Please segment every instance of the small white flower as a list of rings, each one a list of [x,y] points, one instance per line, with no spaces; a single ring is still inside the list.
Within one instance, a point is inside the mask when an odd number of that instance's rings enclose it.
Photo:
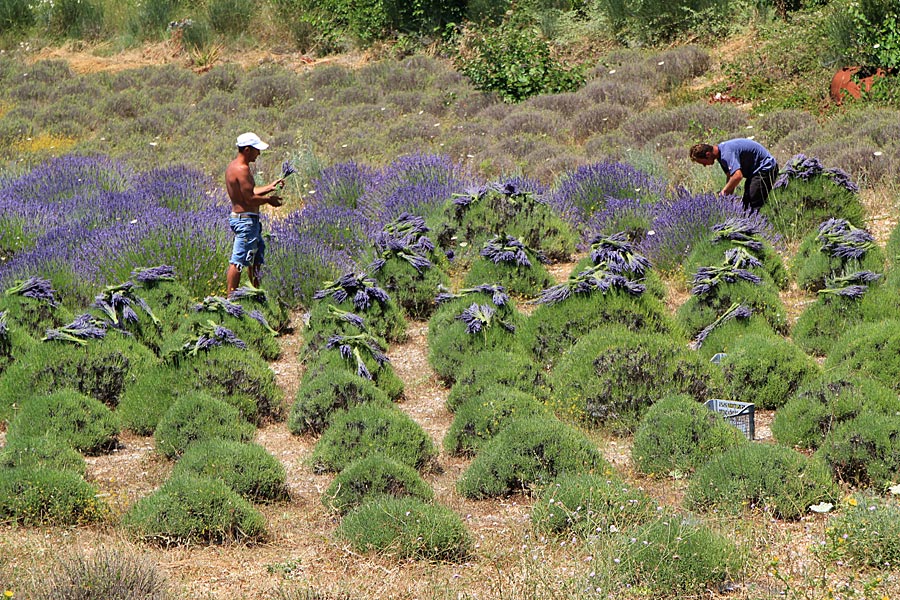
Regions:
[[[660,61],[657,63],[659,67],[660,66],[661,66],[665,64],[665,61]]]
[[[876,151],[872,153],[874,157],[879,157],[883,155],[883,152],[879,151]]]
[[[611,69],[609,72],[609,74],[615,74],[616,72],[616,70],[615,69]]]

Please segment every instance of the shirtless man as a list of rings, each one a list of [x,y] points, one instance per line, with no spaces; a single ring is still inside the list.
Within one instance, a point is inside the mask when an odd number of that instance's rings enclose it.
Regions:
[[[260,206],[267,204],[277,207],[282,205],[281,197],[271,193],[285,184],[283,178],[264,186],[255,186],[254,178],[250,171],[250,166],[268,146],[256,134],[248,132],[238,136],[236,145],[238,150],[237,156],[228,166],[225,173],[226,189],[232,205],[229,222],[235,237],[232,254],[226,276],[227,294],[229,295],[239,286],[242,270],[246,267],[251,284],[258,287],[259,283],[258,266],[264,263],[265,244],[262,238],[259,210]]]

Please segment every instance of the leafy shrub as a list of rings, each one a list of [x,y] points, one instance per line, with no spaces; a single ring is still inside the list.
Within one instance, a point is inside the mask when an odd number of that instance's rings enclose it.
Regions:
[[[479,395],[471,397],[459,406],[454,419],[443,441],[444,448],[451,455],[469,456],[474,454],[512,419],[529,416],[549,416],[549,410],[537,401],[532,394],[495,384],[487,387]]]
[[[4,0],[0,5],[0,23],[2,23],[4,31],[19,32],[24,31],[34,25],[35,19],[33,12],[29,3],[25,0]]]
[[[606,472],[612,470],[597,449],[583,434],[559,421],[540,416],[527,416],[513,420],[485,445],[458,481],[457,488],[460,494],[468,498],[477,499],[504,496],[534,487],[544,485],[557,476],[566,473]]]
[[[325,282],[322,287],[313,297],[319,301],[312,309],[310,316],[311,327],[315,327],[326,319],[325,315],[331,307],[363,317],[369,331],[390,342],[403,342],[406,338],[406,321],[397,304],[379,286],[377,281],[365,273],[346,273],[337,280]]]
[[[726,250],[745,245],[726,239],[710,239],[702,241],[695,245],[692,251],[683,264],[683,271],[690,286],[693,276],[700,267],[722,264]],[[773,284],[780,289],[786,289],[789,283],[788,274],[781,257],[770,242],[763,236],[754,236],[757,243],[762,244],[762,248],[758,250],[750,250],[753,255],[762,262],[761,274],[767,282]]]
[[[218,33],[228,36],[237,36],[246,32],[249,28],[251,18],[254,10],[254,6],[251,0],[211,0],[207,5],[207,15],[212,29]]]
[[[688,487],[686,501],[689,508],[738,513],[747,506],[769,512],[775,517],[785,519],[797,519],[806,513],[809,506],[825,501],[833,501],[839,492],[825,462],[808,457],[783,446],[758,444],[741,444],[712,459],[705,465],[697,470]]]
[[[456,380],[449,393],[446,403],[447,409],[454,413],[459,406],[474,397],[482,397],[486,389],[499,386],[511,391],[522,391],[534,397],[543,399],[547,393],[543,371],[538,365],[522,352],[499,351],[485,351],[465,357],[455,373]]]
[[[578,88],[585,80],[580,69],[567,67],[552,57],[549,44],[529,29],[508,21],[498,26],[481,31],[477,27],[468,31],[461,42],[456,59],[456,67],[470,79],[477,89],[488,92],[494,92],[507,102],[518,102],[534,95],[572,91]]]
[[[694,294],[676,310],[676,320],[691,337],[696,339],[709,327],[716,327],[722,317],[727,317],[728,312],[737,306],[748,308],[751,317],[757,315],[764,318],[777,333],[786,334],[788,330],[788,323],[785,308],[775,287],[764,282],[755,282],[738,279],[733,282],[720,282],[710,292]],[[695,277],[695,291],[701,271]]]
[[[301,381],[295,401],[291,408],[288,423],[289,430],[294,434],[311,433],[320,433],[328,427],[332,417],[337,411],[368,403],[384,406],[390,406],[391,402],[390,398],[370,380],[345,370],[323,370],[314,377],[304,377]]]
[[[824,356],[830,354],[836,342],[841,336],[845,332],[861,322],[862,318],[860,301],[856,298],[830,295],[820,297],[803,311],[794,326],[791,333],[792,340],[807,353],[817,356]]]
[[[861,324],[847,331],[837,340],[824,365],[826,369],[842,366],[873,378],[896,391],[900,390],[900,320],[886,320],[881,322]]]
[[[865,2],[837,7],[829,13],[830,20],[827,40],[830,50],[837,55],[843,64],[871,67],[896,68],[900,67],[900,44],[897,40],[900,33],[898,22],[900,16],[895,5],[888,0],[871,0]]]
[[[443,506],[428,504],[416,498],[407,497],[399,498],[382,497],[363,504],[344,517],[336,533],[339,538],[346,539],[359,552],[377,552],[389,554],[405,560],[409,558],[448,561],[459,561],[468,556],[472,548],[472,538],[459,516],[451,510]]]
[[[746,336],[756,336],[769,337],[777,335],[764,317],[752,315],[749,319],[739,318],[734,318],[721,323],[713,328],[708,334],[700,346],[694,345],[698,354],[705,360],[710,360],[718,353],[727,353],[739,346],[741,339]]]
[[[32,438],[50,435],[57,438],[80,452],[91,454],[99,454],[115,448],[118,442],[119,425],[116,416],[102,403],[73,390],[65,389],[46,396],[34,396],[22,403],[18,412],[9,424],[6,438],[13,439],[21,437]]]
[[[796,281],[799,287],[814,292],[826,287],[826,280],[836,275],[861,271],[884,272],[884,255],[871,236],[865,230],[858,230],[848,225],[846,232],[857,239],[866,237],[855,245],[841,244],[839,246],[850,246],[838,250],[837,245],[830,244],[823,234],[823,229],[829,221],[828,220],[804,238],[793,260],[792,269]],[[841,255],[848,251],[852,252],[855,257]]]
[[[488,351],[511,351],[517,346],[516,332],[523,320],[507,296],[500,305],[493,302],[491,292],[473,292],[452,300],[441,306],[430,319],[428,330],[429,362],[441,378],[448,382],[453,382],[460,367],[469,357]],[[472,322],[481,321],[480,326],[472,326],[462,319],[468,319]]]
[[[190,444],[176,464],[173,475],[188,474],[200,477],[220,479],[241,496],[253,502],[264,502],[284,499],[287,495],[285,470],[281,463],[261,446],[254,443],[244,443],[232,440],[211,438]]]
[[[674,594],[683,597],[705,594],[707,589],[737,578],[741,564],[739,550],[732,541],[693,519],[676,515],[660,517],[623,538],[615,555],[621,556],[613,574],[623,587],[629,585],[656,595]]]
[[[392,401],[398,401],[403,397],[404,389],[404,383],[395,373],[389,362],[380,363],[367,356],[363,356],[359,359],[352,357],[348,359],[343,358],[338,348],[330,348],[320,351],[310,362],[304,377],[311,380],[326,372],[343,372],[368,379],[366,372],[371,377],[371,381]],[[365,367],[364,372],[356,360],[360,360]]]
[[[637,296],[624,290],[611,289],[605,293],[594,291],[587,293],[575,293],[561,302],[541,304],[530,316],[522,329],[521,345],[530,351],[536,360],[547,367],[551,367],[568,350],[586,335],[595,330],[610,325],[618,325],[636,332],[648,332],[679,335],[679,330],[663,304],[656,298],[646,292]]]
[[[678,393],[685,393],[698,400],[714,397],[719,388],[718,375],[711,365],[692,352],[680,341],[655,333],[636,333],[615,326],[595,330],[585,335],[559,362],[551,373],[550,382],[556,407],[561,413],[595,424],[605,424],[623,432],[632,430],[648,407],[661,398]]]
[[[27,526],[56,524],[68,526],[100,520],[106,514],[106,507],[98,498],[96,488],[88,483],[78,474],[72,472],[41,468],[20,467],[0,470],[0,516],[4,521],[20,523]]]
[[[418,320],[425,319],[434,311],[434,297],[439,293],[440,289],[446,289],[450,284],[449,276],[440,268],[434,265],[419,270],[407,261],[399,258],[388,258],[377,274],[379,280],[409,318]]]
[[[854,418],[834,426],[820,447],[817,453],[831,468],[837,480],[856,486],[879,488],[890,485],[896,481],[896,474],[900,466],[900,417],[897,412],[886,415],[882,412],[864,410]]]
[[[795,396],[776,412],[771,428],[774,437],[782,444],[809,449],[817,449],[835,426],[855,418],[863,412],[875,412],[886,415],[893,415],[900,412],[900,400],[891,389],[869,378],[851,373],[844,369],[824,371],[820,376],[809,381],[799,389]]]
[[[760,211],[780,234],[789,239],[798,239],[827,219],[831,218],[844,219],[856,227],[863,227],[863,208],[858,196],[858,188],[849,179],[846,173],[837,169],[826,169],[814,158],[796,155],[785,167],[766,203]]]
[[[103,5],[86,0],[60,0],[52,3],[47,16],[47,26],[51,35],[79,39],[95,39],[99,37],[103,19]]]
[[[900,507],[895,500],[890,500],[862,494],[853,494],[846,499],[842,511],[831,518],[826,532],[827,554],[832,559],[851,563],[858,566],[869,566],[877,568],[891,567],[900,560]]]
[[[32,597],[38,600],[103,600],[112,598],[152,600],[168,600],[175,597],[167,579],[156,563],[143,556],[113,549],[102,548],[91,556],[80,553],[57,557],[53,560],[47,572],[43,574]]]
[[[747,441],[741,431],[727,423],[720,415],[690,397],[683,395],[676,395],[662,399],[650,407],[635,432],[631,458],[641,472],[663,476],[691,471],[705,464],[710,458]]]
[[[36,339],[41,339],[48,328],[59,327],[71,321],[72,313],[54,300],[50,301],[9,293],[9,287],[5,293],[0,295],[0,310],[6,313],[8,322],[23,328],[30,335]]]
[[[720,363],[723,369],[726,393],[729,398],[746,402],[753,402],[757,408],[776,409],[784,405],[805,382],[819,373],[818,365],[794,344],[777,335],[744,335],[736,342]]]
[[[82,455],[65,442],[52,435],[33,437],[21,435],[13,438],[7,437],[6,444],[0,451],[0,470],[9,469],[20,467],[34,469],[50,469],[60,471],[70,471],[79,475],[84,476],[86,472],[86,463]]]
[[[482,250],[480,259],[474,261],[463,282],[464,287],[469,288],[484,284],[500,284],[511,294],[519,296],[535,296],[540,290],[553,284],[553,280],[534,252],[521,246],[520,242],[508,236],[498,236],[489,241]],[[517,243],[520,250],[517,258],[506,258],[496,255],[496,247],[514,248]],[[484,253],[491,252],[491,258]]]
[[[253,318],[235,303],[229,303],[230,309],[240,311],[240,316],[229,315],[215,305],[221,306],[222,298],[208,297],[203,302],[181,318],[179,328],[165,342],[160,351],[161,355],[174,362],[181,358],[177,355],[193,352],[198,347],[198,338],[209,339],[213,337],[210,333],[218,334],[215,327],[224,327],[232,334],[228,339],[231,344],[240,348],[242,344],[251,352],[255,352],[265,360],[276,360],[280,354],[280,347],[275,332],[263,318],[261,322]]]
[[[28,396],[44,394],[63,388],[71,388],[115,408],[127,386],[134,382],[138,374],[150,367],[156,360],[152,352],[131,338],[111,331],[104,339],[90,342],[84,345],[58,341],[50,341],[37,344],[24,356],[8,367],[0,379],[0,418],[9,418],[12,404],[21,404]]]
[[[434,493],[431,488],[413,468],[397,461],[379,454],[375,454],[353,461],[337,475],[323,496],[322,503],[331,510],[342,514],[378,496],[389,496],[398,497],[411,496],[427,502],[433,499]]]
[[[421,426],[397,408],[372,405],[360,405],[334,416],[331,425],[318,441],[311,457],[316,471],[341,471],[355,460],[377,452],[406,465],[419,469],[425,467],[437,454],[431,439]]]
[[[251,542],[261,539],[265,534],[265,518],[249,503],[220,480],[183,474],[169,479],[154,493],[139,500],[123,517],[122,524],[129,533],[141,539],[166,545],[177,544],[239,542]]]
[[[191,444],[198,441],[204,441],[218,438],[236,441],[249,441],[254,435],[255,427],[243,419],[237,409],[202,392],[180,398],[171,406],[160,421],[154,432],[154,438],[157,451],[170,458],[181,456]]]
[[[574,533],[584,537],[608,534],[645,522],[656,514],[656,505],[646,493],[630,486],[615,476],[608,477],[596,474],[562,474],[548,485],[532,508],[531,521],[536,530],[546,534],[563,535]]]

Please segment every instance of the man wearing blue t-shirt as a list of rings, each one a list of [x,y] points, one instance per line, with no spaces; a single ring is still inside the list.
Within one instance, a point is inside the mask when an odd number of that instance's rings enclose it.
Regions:
[[[697,144],[690,149],[690,157],[692,161],[708,167],[717,161],[725,173],[728,180],[719,194],[724,195],[732,195],[742,179],[746,179],[742,200],[744,208],[756,212],[763,206],[779,174],[779,168],[775,159],[761,144],[749,139],[740,138],[722,142],[717,145]]]

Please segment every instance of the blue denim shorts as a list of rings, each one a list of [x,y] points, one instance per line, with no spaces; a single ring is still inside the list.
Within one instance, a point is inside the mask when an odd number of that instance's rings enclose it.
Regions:
[[[261,225],[259,217],[241,218],[230,217],[229,222],[230,226],[235,235],[232,254],[229,262],[235,265],[240,269],[253,265],[260,265],[264,263],[265,244],[262,237]]]

